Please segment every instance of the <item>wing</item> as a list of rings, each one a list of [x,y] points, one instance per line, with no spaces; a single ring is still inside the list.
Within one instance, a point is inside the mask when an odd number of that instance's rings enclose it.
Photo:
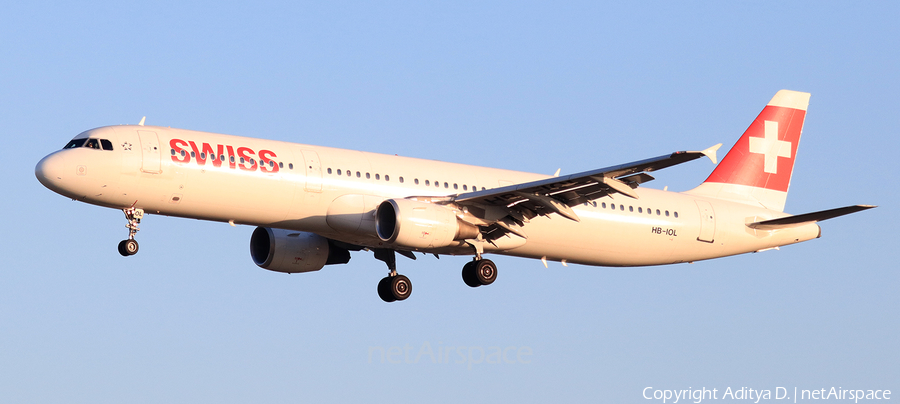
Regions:
[[[617,192],[631,198],[639,198],[633,189],[654,178],[647,173],[707,156],[716,164],[715,153],[721,143],[702,151],[683,151],[635,162],[583,172],[561,177],[556,177],[487,190],[465,193],[432,199],[433,203],[453,204],[466,213],[465,219],[482,228],[482,234],[486,240],[494,240],[510,232],[527,239],[522,227],[531,219],[540,215],[558,214],[574,221],[581,221],[571,207]]]

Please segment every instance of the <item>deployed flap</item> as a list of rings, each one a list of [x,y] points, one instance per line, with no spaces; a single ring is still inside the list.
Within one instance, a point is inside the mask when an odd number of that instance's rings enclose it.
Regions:
[[[709,155],[710,149],[703,151],[683,151],[635,162],[568,175],[487,190],[458,194],[450,199],[458,203],[481,203],[489,205],[506,205],[526,199],[522,194],[524,193],[551,197],[569,206],[574,206],[618,191],[607,183],[597,180],[603,177],[618,180],[616,188],[621,188],[620,182],[634,188],[642,182],[652,179],[649,175],[635,176],[631,174],[655,171]]]
[[[508,233],[512,233],[524,238],[525,234],[520,228],[531,219],[539,215],[558,214],[573,221],[579,221],[578,217],[570,207],[591,201],[613,193],[618,193],[634,198],[639,196],[632,190],[642,183],[654,179],[647,173],[700,158],[705,156],[715,160],[715,151],[718,145],[702,151],[683,151],[639,161],[570,175],[511,185],[493,189],[465,193],[438,198],[429,198],[433,203],[450,204],[472,208],[467,210],[472,214],[479,211],[483,213],[462,219],[482,227],[482,231],[488,241],[494,240]],[[485,215],[486,209],[493,213]]]
[[[873,205],[854,205],[850,206],[815,212],[775,219],[756,222],[747,224],[748,227],[761,230],[773,230],[783,228],[795,227],[806,224],[825,220],[876,207]]]

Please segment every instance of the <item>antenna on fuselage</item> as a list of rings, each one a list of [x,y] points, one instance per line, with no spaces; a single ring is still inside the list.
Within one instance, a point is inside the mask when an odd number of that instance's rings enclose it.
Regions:
[[[146,120],[146,116],[142,117],[142,118],[138,124],[140,126],[144,126],[145,120]]]

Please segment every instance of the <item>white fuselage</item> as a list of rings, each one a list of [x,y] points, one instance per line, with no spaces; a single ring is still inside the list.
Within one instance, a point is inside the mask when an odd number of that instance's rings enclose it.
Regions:
[[[43,173],[45,185],[63,195],[92,204],[121,209],[133,206],[156,214],[312,232],[331,239],[371,248],[404,248],[384,244],[375,234],[374,210],[384,199],[414,196],[443,196],[543,179],[544,175],[316,146],[159,127],[125,125],[97,128],[77,136],[111,140],[113,151],[84,148],[65,149],[49,155],[37,166]],[[484,247],[486,252],[591,265],[616,266],[656,265],[693,261],[750,252],[817,238],[820,231],[816,224],[767,231],[750,229],[745,224],[788,215],[743,203],[637,187],[638,200],[616,193],[572,208],[581,219],[580,223],[555,215],[535,217],[525,228],[528,240],[509,234]],[[446,248],[417,250],[442,254],[474,254],[473,249],[462,241]]]

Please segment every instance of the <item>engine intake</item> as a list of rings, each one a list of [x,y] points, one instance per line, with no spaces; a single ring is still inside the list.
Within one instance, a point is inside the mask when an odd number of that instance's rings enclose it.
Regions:
[[[350,255],[348,250],[338,247],[328,239],[313,233],[261,227],[257,227],[252,234],[250,242],[250,254],[255,264],[262,268],[273,271],[287,273],[298,273],[316,271],[321,269],[326,265],[349,263]]]
[[[376,233],[382,241],[410,248],[436,248],[448,246],[455,241],[475,238],[479,232],[477,227],[467,222],[458,219],[455,212],[443,206],[434,204],[407,199],[389,199],[380,204],[376,212]]]

